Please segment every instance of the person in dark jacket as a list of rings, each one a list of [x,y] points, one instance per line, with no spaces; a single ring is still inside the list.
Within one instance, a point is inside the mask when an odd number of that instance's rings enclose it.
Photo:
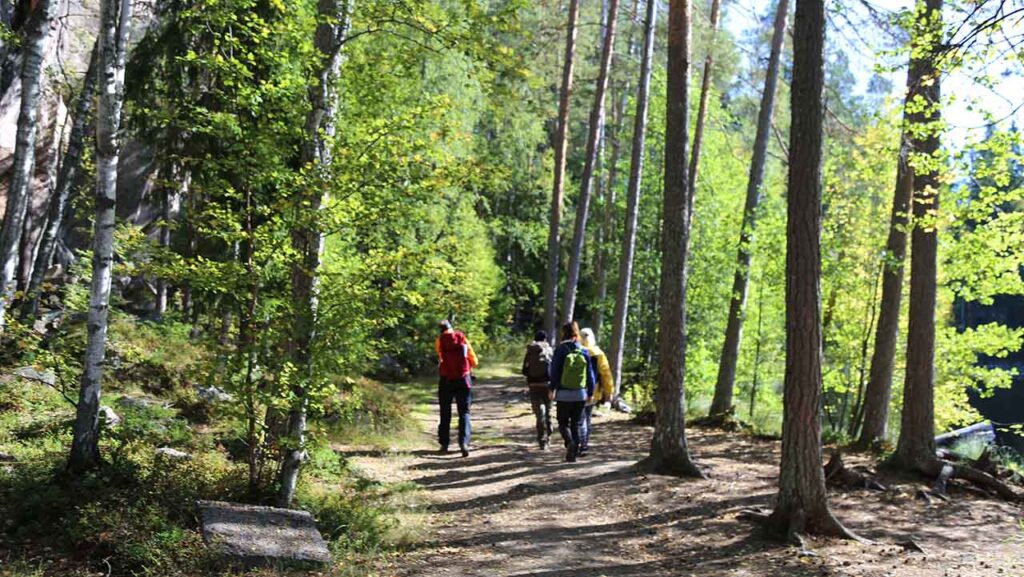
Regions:
[[[567,449],[566,462],[576,462],[583,435],[581,428],[584,408],[587,402],[592,400],[597,379],[587,350],[580,342],[579,326],[574,322],[564,324],[561,331],[561,342],[555,350],[552,361],[549,386],[552,398],[556,403],[559,428]]]
[[[462,332],[454,330],[448,320],[443,320],[439,323],[440,333],[435,342],[435,347],[439,361],[439,379],[438,396],[440,412],[440,420],[438,428],[438,438],[441,453],[447,453],[450,440],[450,430],[452,414],[451,405],[454,399],[458,410],[458,443],[463,457],[468,457],[471,428],[470,419],[470,408],[472,400],[472,383],[471,370],[478,365],[477,357],[472,347]]]
[[[536,421],[536,429],[538,445],[541,451],[548,449],[552,429],[550,416],[552,401],[549,394],[549,379],[550,366],[553,355],[553,349],[547,341],[547,335],[545,331],[541,330],[535,333],[534,341],[528,345],[522,367],[522,375],[526,378],[531,405]]]

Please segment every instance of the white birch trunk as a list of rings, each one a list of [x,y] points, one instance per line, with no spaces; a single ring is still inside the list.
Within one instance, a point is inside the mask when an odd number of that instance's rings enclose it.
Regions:
[[[99,464],[98,427],[98,414],[104,365],[113,259],[116,198],[120,139],[119,134],[124,88],[124,74],[132,11],[132,0],[104,0],[101,10],[100,49],[100,94],[96,122],[96,166],[97,170],[93,251],[93,266],[87,324],[88,332],[69,466],[76,470],[89,469]]]
[[[305,459],[306,387],[313,379],[312,349],[316,336],[319,272],[323,243],[323,233],[315,215],[324,205],[331,161],[330,140],[334,133],[334,119],[337,107],[335,85],[340,72],[342,49],[348,30],[353,0],[318,0],[319,23],[316,30],[315,43],[321,59],[316,82],[309,95],[311,106],[305,127],[306,141],[302,149],[302,164],[311,170],[319,186],[310,187],[309,198],[305,199],[314,215],[308,221],[300,214],[303,224],[292,233],[292,245],[302,259],[293,265],[291,276],[293,305],[295,309],[294,331],[290,345],[292,361],[298,370],[298,384],[293,388],[296,398],[288,416],[285,451],[281,467],[278,506],[288,507],[293,500],[302,463]]]
[[[0,235],[0,331],[4,326],[7,309],[14,297],[20,248],[33,173],[37,132],[37,118],[42,80],[42,68],[50,26],[59,4],[58,0],[40,0],[26,28],[22,67],[22,91],[10,185]]]

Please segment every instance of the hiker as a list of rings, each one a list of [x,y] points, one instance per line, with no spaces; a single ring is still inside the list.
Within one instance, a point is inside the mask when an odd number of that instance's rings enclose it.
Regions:
[[[439,362],[439,374],[438,397],[440,408],[440,420],[438,428],[438,438],[441,453],[447,453],[450,440],[451,410],[452,400],[456,402],[458,413],[458,444],[463,457],[468,457],[471,428],[470,421],[470,408],[472,400],[472,381],[471,372],[478,364],[478,359],[471,345],[463,333],[453,329],[449,320],[443,320],[439,323],[440,333],[434,343]]]
[[[552,401],[549,392],[549,374],[553,353],[553,349],[547,341],[547,332],[540,330],[535,333],[533,342],[528,345],[522,367],[522,374],[526,378],[531,405],[536,421],[536,429],[538,445],[541,451],[547,450],[552,430],[550,413]]]
[[[564,324],[561,331],[561,342],[555,350],[551,364],[550,379],[550,398],[556,402],[558,426],[566,447],[566,462],[576,462],[582,438],[581,428],[583,411],[588,400],[592,400],[596,380],[587,350],[579,341],[579,330],[575,321]]]
[[[611,403],[614,389],[614,382],[609,362],[603,350],[598,347],[594,333],[590,328],[585,328],[580,331],[582,343],[589,353],[593,371],[598,376],[597,381],[592,399],[588,401],[584,409],[582,421],[582,435],[579,456],[584,456],[588,453],[590,435],[592,428],[592,415],[596,406],[605,402]]]

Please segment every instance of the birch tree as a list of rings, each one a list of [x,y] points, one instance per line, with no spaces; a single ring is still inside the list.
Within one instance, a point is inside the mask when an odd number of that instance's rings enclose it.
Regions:
[[[58,0],[39,0],[27,24],[22,49],[22,67],[21,74],[22,90],[10,184],[8,191],[0,236],[0,331],[4,326],[7,309],[13,300],[17,281],[20,248],[33,177],[37,132],[37,115],[42,87],[42,68],[47,47],[50,25],[55,15],[59,4]]]
[[[132,0],[103,0],[101,7],[99,84],[100,92],[96,118],[96,187],[92,271],[87,327],[88,333],[69,463],[70,468],[77,470],[93,468],[99,464],[100,459],[98,443],[99,429],[98,417],[107,337],[109,302],[113,262],[115,216],[120,138],[119,133],[124,93],[124,76],[132,13]]]
[[[67,202],[80,173],[86,142],[86,136],[93,124],[93,109],[99,61],[99,44],[97,41],[92,50],[89,64],[79,91],[73,113],[67,148],[60,163],[59,173],[49,203],[45,229],[40,239],[36,254],[36,259],[22,308],[22,318],[31,318],[37,315],[43,277],[52,264],[58,238],[64,223]]]
[[[281,466],[278,505],[287,508],[293,500],[301,464],[305,459],[305,444],[307,388],[314,381],[313,352],[314,342],[317,337],[317,318],[319,299],[319,273],[324,233],[317,220],[326,200],[326,191],[331,163],[331,139],[335,132],[335,117],[337,109],[336,86],[342,61],[342,50],[349,28],[353,0],[319,0],[317,7],[318,22],[314,42],[319,61],[314,84],[309,93],[311,107],[304,127],[305,139],[301,152],[302,166],[308,170],[315,186],[305,187],[298,209],[309,214],[300,216],[301,223],[292,233],[292,247],[298,257],[291,268],[291,295],[295,315],[289,353],[296,372],[296,381],[292,388],[294,396],[288,417],[285,450]]]
[[[769,140],[771,133],[775,98],[788,12],[788,0],[779,0],[776,9],[770,55],[761,101],[747,188],[726,332],[720,360],[714,395],[709,414],[714,419],[724,419],[733,408],[733,392],[747,297],[754,230],[757,210],[760,202]]]
[[[570,0],[569,4],[564,61],[559,101],[559,108],[554,137],[554,173],[548,239],[548,258],[544,289],[544,328],[551,339],[556,339],[557,309],[557,298],[561,244],[560,235],[562,210],[564,202],[564,185],[570,104],[573,87],[574,68],[579,8],[579,0]]]

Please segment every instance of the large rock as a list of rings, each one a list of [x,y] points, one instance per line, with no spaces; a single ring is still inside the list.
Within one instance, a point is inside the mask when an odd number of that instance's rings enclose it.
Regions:
[[[107,427],[115,427],[121,424],[122,419],[111,407],[104,405],[99,408],[99,416],[104,422]]]
[[[295,510],[213,501],[199,501],[197,504],[202,522],[202,531],[204,542],[219,553],[227,564],[249,567],[286,565],[315,566],[330,565],[331,557],[327,545],[316,527],[314,519],[308,512]]]

